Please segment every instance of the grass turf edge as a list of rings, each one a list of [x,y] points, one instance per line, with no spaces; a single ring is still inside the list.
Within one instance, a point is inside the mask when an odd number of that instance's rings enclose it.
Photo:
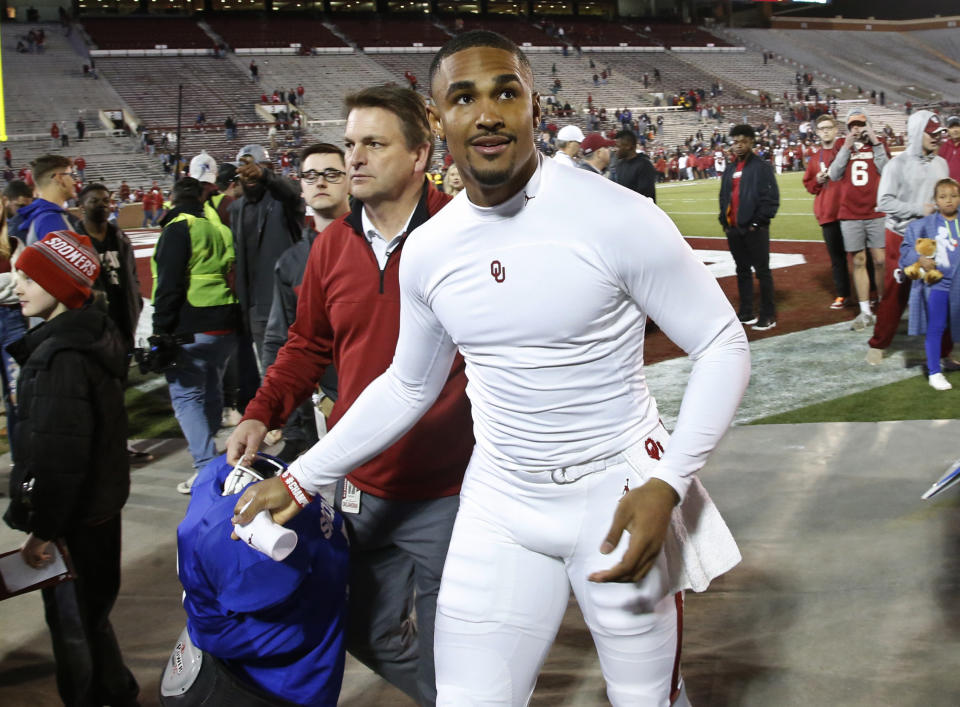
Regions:
[[[937,391],[928,385],[926,375],[919,373],[914,377],[868,390],[751,421],[750,425],[767,424],[792,424],[826,422],[875,422],[897,420],[917,420],[954,419],[960,416],[960,372],[946,373],[947,378],[955,387],[949,391]]]

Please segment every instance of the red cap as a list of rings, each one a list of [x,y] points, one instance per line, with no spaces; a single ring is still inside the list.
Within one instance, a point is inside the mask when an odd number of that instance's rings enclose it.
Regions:
[[[932,135],[937,133],[947,131],[940,118],[936,114],[932,114],[924,128],[924,132]]]
[[[51,295],[71,309],[77,309],[83,306],[90,297],[93,284],[100,272],[99,259],[88,236],[64,230],[51,232],[42,240],[36,242],[26,248],[16,261],[16,268],[23,272]]]
[[[603,147],[612,147],[616,145],[615,141],[607,139],[600,133],[595,132],[587,135],[581,143],[580,147],[584,155],[589,155]]]

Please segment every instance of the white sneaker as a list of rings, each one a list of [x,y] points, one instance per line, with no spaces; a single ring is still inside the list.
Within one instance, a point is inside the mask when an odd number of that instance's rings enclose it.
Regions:
[[[192,486],[196,479],[198,474],[195,473],[185,481],[181,482],[177,485],[176,489],[179,493],[187,495],[191,494],[192,490]]]
[[[943,373],[937,373],[928,376],[928,381],[931,387],[939,391],[944,391],[949,390],[953,387],[949,381],[947,381]]]
[[[861,331],[875,322],[873,315],[862,312],[861,311],[851,323],[851,329],[855,331]]]

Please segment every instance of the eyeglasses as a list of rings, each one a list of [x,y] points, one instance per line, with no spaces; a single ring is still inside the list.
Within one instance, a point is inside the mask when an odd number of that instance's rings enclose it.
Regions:
[[[58,174],[69,176],[75,181],[76,181],[80,178],[79,177],[78,173],[73,171],[72,171],[60,173]]]
[[[322,177],[327,183],[336,184],[341,182],[346,173],[343,171],[332,168],[328,168],[319,173],[317,170],[311,170],[299,173],[299,178],[307,184],[314,184]]]

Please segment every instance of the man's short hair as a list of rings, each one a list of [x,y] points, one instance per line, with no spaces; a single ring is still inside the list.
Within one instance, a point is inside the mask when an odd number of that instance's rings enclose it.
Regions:
[[[338,154],[343,162],[344,158],[344,153],[343,149],[330,143],[315,143],[306,147],[301,151],[300,158],[301,165],[310,156],[316,154]]]
[[[944,178],[937,181],[935,185],[934,192],[934,199],[938,190],[942,186],[951,186],[955,188],[960,192],[960,182],[952,178]]]
[[[637,138],[634,132],[630,130],[621,130],[616,133],[615,138],[616,140],[625,139],[629,140],[633,145],[637,145]]]
[[[521,49],[510,39],[498,33],[487,30],[472,30],[460,34],[445,43],[434,56],[430,66],[429,74],[432,88],[432,83],[442,61],[446,58],[461,51],[475,47],[489,47],[503,50],[513,54],[521,65],[533,74],[533,70],[529,60]]]
[[[393,84],[386,84],[367,88],[348,95],[344,98],[345,112],[348,116],[353,109],[364,108],[380,108],[395,114],[400,121],[406,144],[411,151],[424,144],[430,145],[430,152],[427,156],[428,165],[432,155],[433,137],[428,121],[425,101],[420,94],[410,89]]]
[[[819,128],[820,124],[825,122],[829,122],[834,125],[838,124],[836,120],[832,115],[828,114],[823,114],[816,119],[815,124],[816,127]]]
[[[732,127],[729,132],[729,136],[732,137],[744,136],[752,140],[756,140],[756,133],[753,127],[748,124],[739,124]]]
[[[22,180],[11,180],[3,190],[2,195],[10,201],[13,201],[21,197],[30,198],[34,196],[33,188],[28,185]]]
[[[65,156],[52,154],[46,154],[35,159],[31,164],[34,179],[37,184],[48,181],[51,173],[59,169],[68,168],[71,166],[71,160]]]
[[[202,185],[197,179],[190,177],[184,177],[174,184],[172,192],[172,201],[175,206],[185,203],[201,202],[202,194]]]
[[[78,202],[82,202],[87,194],[96,191],[106,191],[109,195],[109,190],[104,184],[95,182],[85,186],[79,193],[77,198]]]

